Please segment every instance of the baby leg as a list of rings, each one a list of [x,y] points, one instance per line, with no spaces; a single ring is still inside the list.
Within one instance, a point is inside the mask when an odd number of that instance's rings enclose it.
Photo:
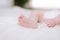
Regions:
[[[33,10],[29,18],[31,20],[35,21],[37,24],[38,22],[39,13],[38,10]]]
[[[32,20],[34,18],[36,22],[38,22],[38,23],[41,22],[43,20],[43,14],[42,13],[41,14],[39,10],[33,10],[33,11],[30,17],[31,17]],[[33,16],[33,15],[35,15]],[[38,19],[36,20],[36,19]],[[35,17],[34,16],[35,16]]]

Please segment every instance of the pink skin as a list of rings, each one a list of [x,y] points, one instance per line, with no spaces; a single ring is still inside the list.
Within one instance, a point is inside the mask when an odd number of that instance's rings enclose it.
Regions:
[[[28,19],[26,16],[23,15],[19,17],[18,22],[19,20],[19,25],[20,25],[27,28],[33,28],[33,29],[37,28],[37,23],[34,22]]]
[[[56,17],[52,19],[43,19],[43,13],[42,15],[39,11],[36,10],[32,11],[32,12],[29,18],[25,17],[27,16],[21,15],[18,20],[20,26],[21,25],[24,27],[31,28],[35,28],[33,29],[37,28],[37,24],[39,21],[39,24],[42,20],[43,21],[47,24],[48,27],[53,27],[58,24],[60,24],[60,15],[59,15]]]
[[[44,21],[47,25],[49,27],[54,27],[56,24],[54,20],[55,19],[44,19]]]
[[[58,15],[58,16],[52,19],[44,19],[44,21],[47,25],[49,27],[54,27],[56,25],[60,24],[60,15]]]
[[[18,19],[19,25],[22,25],[23,27],[36,29],[38,25],[37,22],[38,24],[38,20],[40,23],[42,18],[40,12],[36,11],[38,10],[33,10],[29,18],[25,17],[27,16],[21,15]]]
[[[37,12],[36,14],[35,11],[32,11],[32,13],[30,17],[28,19],[26,16],[22,15],[18,18],[19,25],[23,25],[21,26],[28,28],[33,28],[33,29],[37,28],[37,24],[38,18]]]
[[[38,21],[39,23],[42,22],[43,18],[43,13],[39,13],[38,16]]]
[[[37,10],[33,10],[31,15],[30,15],[30,19],[32,19],[33,21],[35,20],[37,22],[40,23],[42,20],[43,19],[43,14],[42,13],[40,13],[40,11]],[[35,19],[33,20],[33,19]],[[37,19],[37,20],[36,20]]]
[[[60,13],[58,16],[54,18],[54,19],[56,23],[56,24],[60,24]]]

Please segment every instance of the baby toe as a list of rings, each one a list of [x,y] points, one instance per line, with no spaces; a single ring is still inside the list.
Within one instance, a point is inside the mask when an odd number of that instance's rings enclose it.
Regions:
[[[48,23],[47,26],[49,27],[53,26],[52,25]]]
[[[18,19],[18,22],[22,22],[23,21],[23,17],[21,15]]]
[[[22,15],[21,17],[20,15],[19,19],[23,19]]]
[[[52,24],[48,24],[48,27],[54,27],[56,25]]]
[[[52,25],[48,24],[48,27],[52,27]]]

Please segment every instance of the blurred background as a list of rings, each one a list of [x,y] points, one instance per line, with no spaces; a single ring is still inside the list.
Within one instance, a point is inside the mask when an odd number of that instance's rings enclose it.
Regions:
[[[30,8],[29,4],[29,0],[15,0],[14,4],[23,8]]]

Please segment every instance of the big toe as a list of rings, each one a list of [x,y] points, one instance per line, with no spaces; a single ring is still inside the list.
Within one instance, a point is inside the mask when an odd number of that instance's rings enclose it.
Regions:
[[[22,15],[20,15],[18,19],[18,21],[21,21],[26,19],[26,16]]]
[[[19,22],[23,20],[23,17],[21,15],[18,19]]]

